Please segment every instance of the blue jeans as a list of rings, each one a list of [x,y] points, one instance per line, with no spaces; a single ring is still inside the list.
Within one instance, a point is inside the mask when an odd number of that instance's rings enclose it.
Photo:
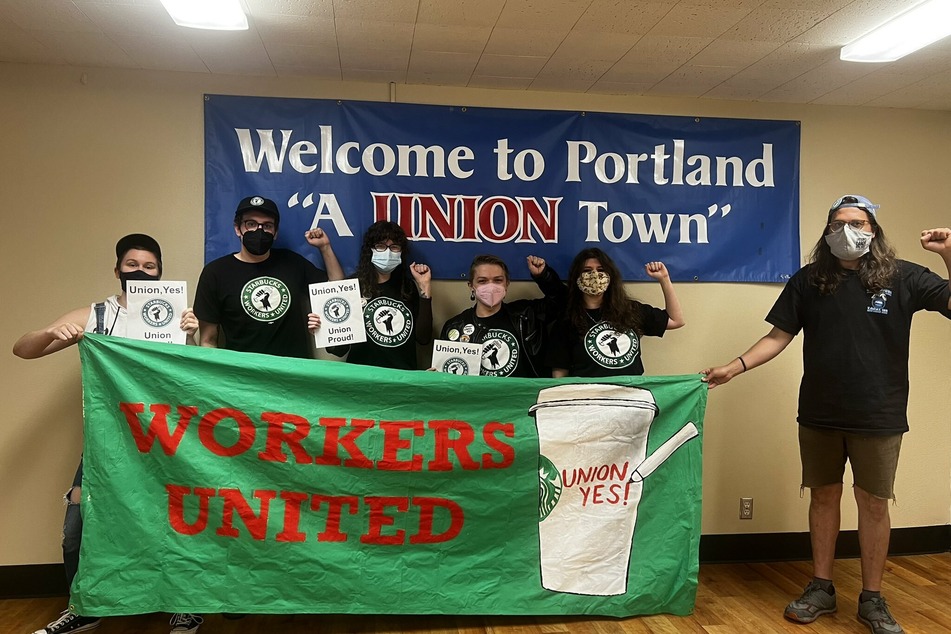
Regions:
[[[70,588],[78,570],[80,549],[82,534],[82,520],[79,502],[74,502],[69,499],[74,489],[81,486],[83,471],[83,463],[81,459],[71,487],[65,495],[66,507],[63,529],[63,539],[62,544],[64,564],[67,582]]]

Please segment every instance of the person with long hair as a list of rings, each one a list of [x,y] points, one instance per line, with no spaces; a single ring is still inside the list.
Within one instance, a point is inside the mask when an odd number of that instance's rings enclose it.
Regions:
[[[537,299],[521,299],[509,302],[504,301],[510,284],[509,269],[502,259],[493,255],[478,255],[471,262],[467,284],[473,306],[448,320],[443,327],[440,339],[484,344],[480,375],[536,378],[549,374],[543,360],[548,332],[565,298],[565,288],[558,275],[540,257],[528,256],[526,262],[533,279],[546,297]]]
[[[919,310],[935,311],[951,319],[951,289],[948,282],[922,266],[898,259],[877,217],[878,206],[861,195],[845,195],[834,202],[808,264],[790,279],[765,319],[773,328],[744,353],[725,365],[701,370],[710,389],[775,358],[803,330],[803,374],[800,385],[798,415],[802,475],[801,486],[810,488],[809,518],[814,577],[800,597],[785,607],[785,619],[809,624],[822,615],[836,612],[836,593],[832,582],[836,539],[840,526],[840,509],[846,460],[851,464],[857,508],[863,588],[858,601],[858,618],[874,632],[902,632],[881,595],[890,531],[888,501],[894,498],[894,485],[902,436],[908,429],[907,421],[909,340],[912,317]],[[946,227],[921,231],[921,247],[941,256],[951,276],[951,229]]]
[[[643,336],[663,336],[665,332],[685,326],[681,307],[665,265],[661,262],[650,262],[645,267],[646,274],[660,283],[666,308],[660,309],[630,298],[624,289],[622,275],[613,260],[602,249],[590,248],[579,252],[571,263],[568,278],[568,292],[564,316],[554,330],[549,358],[553,377],[577,376],[594,377],[640,375],[644,373],[640,341]]]
[[[346,356],[349,363],[408,370],[418,370],[417,346],[428,346],[433,340],[433,324],[430,268],[424,264],[411,262],[409,245],[405,232],[398,224],[387,221],[378,221],[371,225],[364,234],[357,267],[354,277],[358,280],[364,303],[363,309],[367,340],[363,343],[331,347],[327,350],[337,356]],[[308,316],[308,325],[312,334],[321,326],[319,316],[311,312]]]

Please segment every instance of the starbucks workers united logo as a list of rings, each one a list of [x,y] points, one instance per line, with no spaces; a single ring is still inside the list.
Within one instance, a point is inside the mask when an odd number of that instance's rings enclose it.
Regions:
[[[241,303],[244,310],[250,317],[258,321],[267,322],[272,322],[284,316],[290,307],[291,303],[291,296],[289,288],[279,279],[268,276],[263,276],[249,281],[243,288],[241,294]]]
[[[412,314],[403,303],[390,298],[381,296],[368,301],[364,309],[364,324],[368,339],[383,347],[397,347],[406,342],[412,334],[413,324]]]
[[[600,322],[591,328],[586,334],[584,340],[584,347],[590,357],[597,363],[606,368],[621,368],[630,366],[634,361],[639,353],[639,339],[633,331],[615,331],[608,322]]]
[[[562,484],[561,475],[559,471],[551,461],[543,455],[539,455],[538,464],[539,486],[539,521],[545,520],[557,504],[562,492]]]
[[[170,323],[172,319],[174,312],[173,308],[170,303],[161,298],[154,298],[149,300],[143,305],[141,313],[143,319],[146,324],[154,328],[160,328]]]

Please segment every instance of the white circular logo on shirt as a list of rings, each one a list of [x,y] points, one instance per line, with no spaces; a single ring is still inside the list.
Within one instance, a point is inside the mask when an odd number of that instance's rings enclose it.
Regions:
[[[513,334],[505,330],[497,329],[490,329],[483,340],[483,348],[480,374],[490,376],[509,376],[517,367],[520,353],[518,343]]]
[[[632,365],[639,353],[639,340],[636,334],[631,331],[620,332],[615,330],[606,322],[600,322],[592,327],[585,336],[584,347],[590,358],[603,367],[608,368],[623,368]]]
[[[241,294],[241,303],[244,310],[250,317],[258,321],[271,322],[281,318],[289,310],[291,303],[291,296],[289,288],[279,279],[269,276],[263,276],[249,281],[243,288]]]
[[[396,347],[401,345],[409,339],[413,329],[413,321],[411,312],[403,303],[386,297],[378,297],[368,302],[364,310],[364,320],[366,332],[368,339],[383,347]]]

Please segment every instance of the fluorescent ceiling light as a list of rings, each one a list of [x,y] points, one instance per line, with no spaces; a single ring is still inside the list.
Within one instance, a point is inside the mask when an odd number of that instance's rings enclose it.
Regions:
[[[951,0],[928,0],[899,15],[841,49],[840,58],[845,61],[864,62],[887,62],[894,61],[943,38],[951,34]]]
[[[238,0],[160,0],[176,24],[186,27],[203,29],[224,30],[248,30],[247,18],[242,9]]]

